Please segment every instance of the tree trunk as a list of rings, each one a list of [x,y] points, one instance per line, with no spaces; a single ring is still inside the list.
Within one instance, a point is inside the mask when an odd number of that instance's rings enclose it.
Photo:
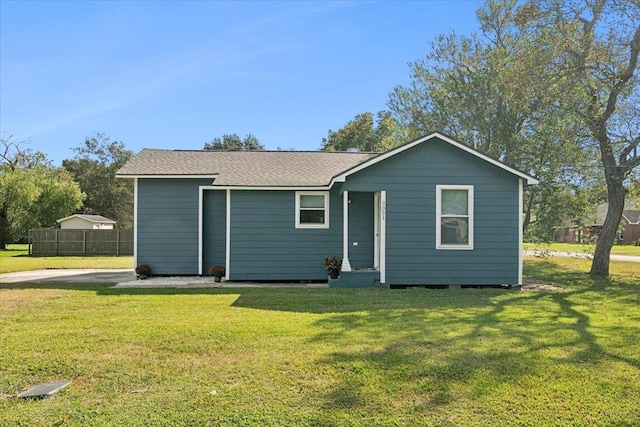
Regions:
[[[532,210],[534,197],[533,191],[529,191],[526,197],[527,200],[526,203],[523,222],[523,233],[526,232],[529,227],[531,223]]]
[[[5,205],[0,210],[0,250],[6,249],[6,245],[9,239],[9,228],[8,215],[7,210]]]
[[[609,276],[610,253],[623,214],[625,199],[625,188],[622,180],[607,173],[607,181],[608,209],[606,218],[600,234],[597,240],[594,256],[590,272],[591,276]]]

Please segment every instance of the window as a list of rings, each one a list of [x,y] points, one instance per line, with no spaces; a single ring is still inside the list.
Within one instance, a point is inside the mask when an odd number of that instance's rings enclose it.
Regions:
[[[473,186],[463,185],[438,185],[436,188],[436,249],[461,249],[468,250],[473,249]]]
[[[329,192],[296,192],[296,228],[329,228]]]

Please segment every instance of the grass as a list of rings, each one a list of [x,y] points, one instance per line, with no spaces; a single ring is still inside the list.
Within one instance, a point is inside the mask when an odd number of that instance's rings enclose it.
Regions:
[[[6,250],[0,250],[0,273],[4,273],[54,268],[61,269],[92,268],[91,269],[103,268],[124,269],[129,268],[133,269],[133,256],[127,256],[113,257],[115,256],[75,257],[64,256],[52,257],[32,257],[28,256],[28,249],[27,245],[8,245]]]
[[[112,257],[114,256],[78,257],[61,256],[57,257],[28,257],[28,245],[8,245],[7,250],[0,250],[0,274],[12,272],[54,268],[66,269],[87,268],[107,268],[120,269],[133,268],[133,256],[128,256]],[[557,243],[539,244],[525,243],[525,250],[535,250],[543,252],[556,251],[580,254],[587,253],[592,253],[595,247],[591,245]],[[614,246],[611,254],[640,256],[640,246]]]
[[[516,425],[592,426],[599,425],[633,426],[640,425],[640,348],[640,270],[632,263],[612,263],[612,278],[593,280],[586,273],[590,263],[584,259],[526,259],[525,276],[564,287],[565,292],[536,292],[492,290],[280,289],[114,289],[105,284],[1,284],[0,344],[0,425],[78,425],[347,426],[386,426],[409,425],[457,426]],[[14,395],[31,385],[66,379],[74,380],[68,388],[46,400],[19,400]]]
[[[524,246],[525,250],[532,250],[553,251],[577,253],[593,253],[595,249],[595,244],[557,243],[525,243]],[[614,245],[611,252],[612,254],[621,255],[640,256],[640,246],[626,245]]]

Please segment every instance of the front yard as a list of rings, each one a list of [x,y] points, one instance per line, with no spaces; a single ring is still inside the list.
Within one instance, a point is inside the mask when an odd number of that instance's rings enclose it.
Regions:
[[[93,269],[106,268],[121,269],[134,268],[133,261],[133,256],[95,256],[91,257],[71,256],[43,257],[32,257],[28,255],[28,245],[8,245],[7,250],[0,250],[0,274],[5,273],[21,271],[28,271],[44,269],[86,268]]]
[[[526,260],[527,280],[561,286],[565,292],[537,292],[494,290],[252,289],[117,290],[104,285],[74,284],[7,284],[0,291],[0,425],[58,425],[367,426],[428,425],[440,426],[533,425],[580,426],[603,425],[634,426],[640,424],[640,272],[636,265],[615,262],[613,279],[594,281],[581,271],[588,270],[588,261],[575,259]],[[21,400],[14,396],[31,385],[68,379],[74,381],[57,395],[44,400]]]

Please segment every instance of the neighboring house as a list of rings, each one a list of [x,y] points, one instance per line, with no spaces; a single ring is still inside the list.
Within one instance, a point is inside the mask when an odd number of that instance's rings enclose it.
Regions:
[[[608,202],[598,206],[591,218],[585,218],[567,222],[563,227],[554,227],[553,231],[554,235],[554,241],[564,243],[587,243],[595,241],[600,233],[606,217],[608,206]],[[619,231],[616,237],[616,243],[620,245],[630,245],[640,240],[640,210],[638,202],[626,200],[619,228]]]
[[[325,281],[327,276],[322,264],[327,256],[343,257],[342,280],[358,282],[358,277],[393,286],[420,285],[520,285],[522,280],[522,192],[525,185],[538,184],[535,179],[482,154],[442,134],[434,133],[382,154],[343,152],[239,152],[143,150],[118,171],[117,177],[135,179],[135,264],[149,264],[157,275],[184,275],[205,274],[212,264],[226,265],[227,281]]]
[[[70,216],[57,220],[61,229],[114,229],[116,221],[110,219],[99,215],[74,214]]]

